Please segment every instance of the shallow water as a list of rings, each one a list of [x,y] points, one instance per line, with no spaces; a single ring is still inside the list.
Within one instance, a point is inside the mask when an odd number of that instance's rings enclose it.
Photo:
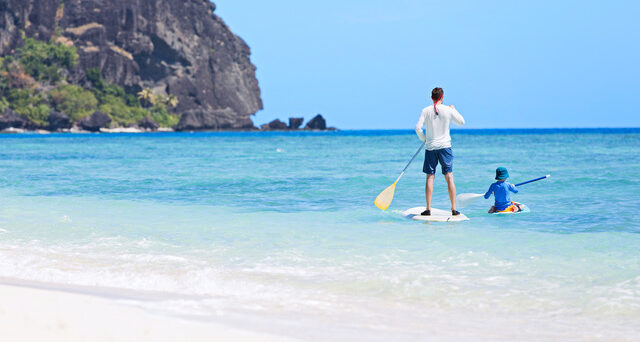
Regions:
[[[351,131],[332,133],[198,133],[91,135],[0,135],[0,277],[75,286],[99,292],[114,287],[129,302],[155,311],[314,340],[374,340],[434,338],[438,340],[633,340],[640,332],[640,225],[636,217],[640,202],[640,130],[466,130],[453,132],[457,192],[484,192],[491,184],[496,166],[507,166],[514,183],[551,173],[552,178],[522,186],[513,199],[528,205],[530,213],[496,216],[486,214],[490,201],[481,200],[463,211],[471,220],[459,223],[418,224],[399,215],[404,209],[424,204],[424,180],[420,156],[400,182],[390,209],[384,212],[372,206],[373,198],[393,181],[420,143],[413,133],[401,131]],[[433,206],[448,210],[446,183],[438,174]]]

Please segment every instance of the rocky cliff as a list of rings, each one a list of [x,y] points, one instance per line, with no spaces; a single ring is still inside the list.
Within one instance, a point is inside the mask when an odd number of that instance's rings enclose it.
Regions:
[[[12,54],[22,43],[24,36],[46,41],[53,39],[60,43],[77,47],[79,61],[67,77],[73,83],[85,86],[88,82],[85,72],[90,68],[99,68],[105,81],[122,86],[129,93],[133,94],[148,87],[158,94],[174,94],[179,100],[175,111],[182,115],[177,129],[241,129],[254,127],[250,117],[263,107],[254,66],[249,59],[250,49],[243,40],[231,32],[224,22],[214,14],[215,5],[205,0],[0,0],[0,56]]]

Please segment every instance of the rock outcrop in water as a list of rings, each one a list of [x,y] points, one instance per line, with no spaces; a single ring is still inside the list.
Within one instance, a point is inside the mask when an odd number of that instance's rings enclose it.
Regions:
[[[71,120],[68,116],[64,114],[54,110],[49,115],[48,120],[49,126],[46,128],[50,131],[57,131],[61,130],[70,129],[73,124]]]
[[[99,132],[101,128],[108,128],[112,120],[108,115],[100,111],[96,111],[91,115],[85,118],[79,122],[79,126],[84,130],[92,132]]]
[[[149,118],[143,118],[139,124],[139,128],[151,131],[157,130],[159,127],[159,126],[156,122]]]
[[[285,123],[278,119],[276,119],[266,124],[261,125],[260,129],[264,131],[293,131],[300,130],[302,125],[304,121],[304,118],[298,117],[289,117],[289,126]],[[338,131],[335,127],[326,127],[326,121],[321,114],[318,114],[314,117],[305,125],[304,130],[325,131],[327,130],[332,131]]]
[[[289,118],[289,124],[288,128],[291,129],[299,129],[303,122],[304,122],[304,118],[298,117],[293,117]]]
[[[319,114],[318,114],[308,122],[305,127],[306,130],[326,130],[327,128],[326,124],[326,120]]]
[[[280,120],[279,119],[275,119],[268,124],[268,128],[272,130],[284,130],[288,128],[286,124]]]
[[[16,128],[20,129],[26,126],[27,121],[15,113],[15,112],[8,108],[6,108],[0,115],[0,131],[9,128]]]
[[[263,107],[254,66],[249,59],[250,49],[244,41],[233,33],[219,17],[214,14],[215,5],[205,0],[0,0],[0,56],[11,55],[23,42],[23,37],[30,37],[45,41],[53,39],[59,43],[76,46],[80,61],[70,72],[69,79],[72,83],[91,87],[86,74],[87,69],[97,68],[107,82],[122,86],[130,95],[148,87],[158,94],[174,94],[179,100],[175,111],[183,116],[176,129],[191,130],[218,129],[246,129],[255,127],[250,117]]]

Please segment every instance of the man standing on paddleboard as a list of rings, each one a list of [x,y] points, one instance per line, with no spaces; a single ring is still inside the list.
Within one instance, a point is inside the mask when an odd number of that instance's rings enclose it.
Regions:
[[[425,159],[423,168],[423,172],[427,174],[425,190],[426,200],[426,210],[420,214],[426,216],[431,215],[431,202],[433,191],[433,184],[435,177],[436,166],[440,163],[442,171],[448,185],[448,190],[451,203],[452,215],[459,215],[455,203],[456,190],[453,177],[453,155],[451,147],[450,126],[450,121],[458,125],[465,125],[465,120],[452,105],[446,106],[442,104],[444,92],[442,88],[433,88],[431,98],[434,105],[424,108],[416,125],[415,130],[419,138],[426,143]],[[426,137],[423,132],[423,128],[426,128]]]

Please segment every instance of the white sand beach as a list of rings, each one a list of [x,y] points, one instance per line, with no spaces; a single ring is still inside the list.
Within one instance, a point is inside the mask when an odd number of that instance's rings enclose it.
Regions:
[[[198,322],[154,314],[107,298],[61,291],[10,285],[0,285],[0,335],[4,341],[261,341],[292,341],[289,339],[233,329],[216,323]]]

